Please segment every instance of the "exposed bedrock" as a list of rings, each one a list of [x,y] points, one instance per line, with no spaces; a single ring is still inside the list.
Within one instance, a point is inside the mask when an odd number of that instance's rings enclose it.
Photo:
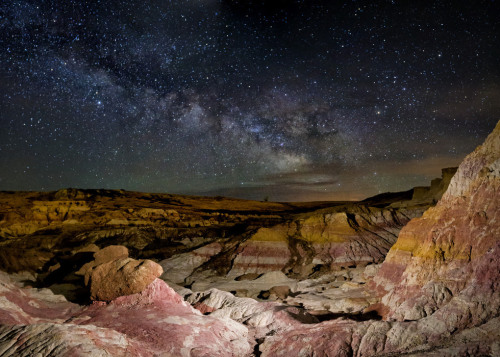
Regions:
[[[163,280],[187,286],[222,279],[235,279],[244,275],[280,271],[294,279],[312,278],[341,269],[349,269],[383,261],[388,250],[395,241],[399,231],[411,218],[421,215],[433,200],[412,200],[413,191],[380,195],[358,203],[334,202],[298,203],[278,203],[249,201],[221,198],[194,197],[163,194],[151,194],[125,191],[64,189],[56,192],[0,192],[0,269],[10,272],[28,271],[39,275],[40,286],[60,285],[55,291],[63,292],[65,284],[73,284],[75,279],[66,275],[68,271],[76,271],[92,257],[89,248],[98,249],[113,245],[127,246],[131,259],[152,259],[160,263],[164,269]],[[448,182],[444,178],[439,180],[439,188]],[[434,196],[440,193],[429,188]]]
[[[284,217],[280,223],[245,227],[238,233],[235,229],[223,239],[217,238],[195,248],[183,251],[159,262],[165,270],[162,278],[177,284],[190,286],[198,290],[195,283],[202,282],[206,283],[219,279],[238,279],[249,274],[261,275],[268,272],[281,271],[291,278],[300,279],[319,276],[334,271],[381,263],[394,243],[401,228],[413,218],[418,217],[442,194],[442,190],[449,182],[448,176],[455,169],[444,169],[442,179],[434,180],[434,188],[427,188],[426,198],[412,199],[412,191],[398,194],[379,195],[359,203],[335,204],[328,208],[322,208],[303,213],[298,213]]]
[[[500,124],[485,142],[464,160],[451,182],[448,190],[436,207],[430,209],[421,217],[410,222],[402,231],[397,242],[390,252],[374,282],[378,289],[388,291],[382,300],[388,319],[401,320],[414,320],[430,315],[442,306],[452,306],[457,299],[480,302],[488,302],[484,309],[479,306],[468,323],[477,323],[492,313],[497,313],[500,304]]]
[[[71,189],[48,193],[36,192],[0,192],[0,269],[11,272],[28,271],[41,274],[92,243],[100,248],[112,245],[126,245],[132,258],[145,258],[161,260],[175,255],[192,251],[212,243],[222,244],[225,252],[258,227],[269,226],[285,221],[292,213],[317,209],[323,204],[287,204],[218,198],[211,198],[105,190],[82,190]]]
[[[355,266],[381,262],[390,248],[396,240],[399,229],[413,217],[420,215],[423,210],[415,207],[395,210],[391,208],[384,209],[357,205],[358,206],[340,207],[332,209],[326,209],[296,217],[293,221],[267,228],[261,228],[248,240],[239,246],[232,264],[232,268],[228,275],[235,277],[247,273],[262,273],[267,271],[280,270],[293,277],[306,277],[317,271],[328,271]]]
[[[100,302],[87,307],[82,307],[68,302],[61,296],[53,295],[49,290],[21,289],[14,284],[6,274],[0,272],[0,352],[2,356],[106,356],[110,355],[115,356],[248,356],[251,352],[251,346],[248,341],[248,329],[241,324],[230,319],[203,315],[188,304],[163,281],[157,278],[140,293],[120,297],[108,303]]]
[[[278,336],[266,338],[259,348],[263,356],[308,356],[312,355],[339,356],[391,356],[403,353],[414,356],[500,356],[500,142],[500,122],[484,143],[466,158],[451,181],[449,188],[437,206],[426,211],[422,217],[414,219],[402,230],[396,243],[392,248],[373,281],[372,286],[382,297],[381,303],[370,307],[383,315],[385,321],[354,322],[337,320],[290,330]]]

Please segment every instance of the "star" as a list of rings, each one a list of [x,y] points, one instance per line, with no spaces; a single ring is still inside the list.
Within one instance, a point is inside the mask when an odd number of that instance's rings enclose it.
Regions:
[[[262,190],[279,191],[272,200],[317,200],[353,198],[352,191],[360,199],[382,191],[396,191],[427,184],[444,167],[456,165],[485,138],[499,118],[500,76],[496,53],[498,21],[494,2],[482,1],[471,6],[447,0],[428,7],[400,3],[316,2],[256,2],[206,1],[202,2],[126,1],[89,2],[73,1],[7,1],[0,6],[0,121],[0,190],[54,190],[66,187],[96,188],[100,187],[156,192],[217,195],[231,194],[243,198],[262,199]]]

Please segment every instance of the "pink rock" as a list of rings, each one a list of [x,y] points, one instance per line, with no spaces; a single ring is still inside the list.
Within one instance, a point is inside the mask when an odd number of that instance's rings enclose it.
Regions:
[[[451,181],[449,189],[435,208],[431,208],[420,218],[414,219],[403,229],[374,280],[373,287],[384,296],[377,309],[388,321],[374,321],[358,322],[335,320],[311,326],[294,327],[279,335],[266,338],[259,348],[263,356],[364,356],[409,354],[416,356],[449,356],[498,355],[500,294],[500,121],[493,132],[482,145],[466,158]]]
[[[117,245],[112,245],[104,248],[94,253],[94,259],[95,265],[97,265],[114,260],[128,257],[129,253],[127,248],[125,246]]]
[[[63,355],[74,356],[103,355],[126,356],[155,356],[159,355],[182,356],[249,356],[252,350],[247,340],[248,329],[233,320],[204,316],[183,301],[181,297],[162,280],[156,279],[140,293],[120,297],[108,303],[98,302],[85,308],[67,302],[60,296],[56,296],[45,290],[29,289],[20,289],[11,282],[6,274],[0,272],[0,350],[3,356]]]
[[[0,325],[28,324],[60,321],[64,321],[82,309],[80,306],[66,301],[62,296],[55,295],[48,289],[20,288],[14,284],[6,273],[0,271]]]
[[[80,314],[75,320],[82,324],[87,324],[115,330],[139,342],[155,353],[164,353],[168,351],[171,355],[212,356],[244,356],[249,354],[250,346],[246,338],[248,331],[244,326],[228,319],[219,319],[202,314],[183,301],[181,297],[162,280],[157,279],[140,293],[117,298],[105,306],[91,306]]]
[[[399,320],[415,320],[430,315],[449,301],[451,297],[472,289],[476,295],[486,294],[482,299],[488,299],[489,308],[493,309],[500,304],[500,291],[496,283],[500,280],[500,271],[497,267],[498,254],[500,238],[500,123],[482,145],[466,158],[451,181],[449,188],[437,206],[428,210],[421,218],[412,220],[401,232],[397,242],[392,248],[374,281],[380,292],[388,291],[382,302],[386,306],[387,318]],[[492,301],[488,297],[494,291],[498,294]]]

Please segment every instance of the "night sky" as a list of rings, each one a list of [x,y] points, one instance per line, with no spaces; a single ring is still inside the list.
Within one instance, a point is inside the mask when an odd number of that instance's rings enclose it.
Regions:
[[[216,0],[26,1],[1,0],[0,11],[0,190],[54,190],[66,187],[127,189],[139,191],[231,196],[243,198],[294,201],[359,199],[382,192],[404,190],[429,183],[444,167],[455,166],[485,138],[500,118],[499,4],[494,1],[347,1],[220,1]]]

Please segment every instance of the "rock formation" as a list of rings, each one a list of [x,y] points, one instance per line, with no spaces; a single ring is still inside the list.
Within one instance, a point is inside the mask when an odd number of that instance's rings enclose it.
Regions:
[[[130,295],[141,292],[150,284],[164,272],[161,266],[150,260],[136,260],[128,257],[128,251],[126,247],[122,246],[109,246],[94,253],[94,260],[84,265],[76,274],[84,276],[84,284],[90,287],[90,300],[110,301],[125,295]]]
[[[387,257],[375,281],[378,288],[388,292],[382,301],[387,311],[387,318],[398,320],[416,320],[431,315],[437,310],[445,305],[449,307],[456,303],[456,299],[488,302],[484,309],[467,311],[478,317],[469,319],[468,323],[478,323],[490,317],[490,313],[498,313],[500,305],[499,289],[500,275],[500,181],[500,126],[499,124],[486,141],[464,160],[450,184],[448,190],[436,207],[429,209],[421,218],[415,219],[402,230],[398,240]]]
[[[386,321],[368,321],[360,323],[336,320],[289,330],[279,336],[266,338],[260,347],[263,356],[307,356],[311,355],[362,356],[422,355],[445,356],[496,356],[500,354],[500,227],[500,121],[486,141],[464,160],[458,169],[441,201],[419,218],[413,219],[402,231],[372,283],[372,287],[382,295],[381,303],[372,306],[369,310],[378,311]]]
[[[64,190],[48,193],[0,193],[0,267],[10,274],[0,272],[0,354],[7,356],[55,355],[278,356],[500,356],[500,122],[486,141],[464,160],[454,175],[452,169],[443,170],[443,179],[433,181],[429,188],[379,195],[358,203],[297,203],[289,204],[100,190]],[[73,301],[83,294],[94,301],[76,304],[55,293],[62,293]],[[432,207],[449,185],[441,200]]]
[[[245,356],[251,354],[251,347],[247,339],[248,332],[246,327],[232,320],[201,315],[199,311],[194,309],[161,280],[157,279],[147,286],[141,293],[120,297],[107,304],[103,302],[84,307],[69,303],[61,296],[54,296],[49,290],[21,289],[14,284],[6,274],[0,272],[0,353],[4,356],[89,356],[111,355],[116,356],[206,356],[210,355],[227,356]]]
[[[73,301],[80,301],[85,292],[79,286],[83,274],[87,284],[92,270],[82,273],[92,263],[94,253],[101,248],[116,245],[125,245],[132,259],[153,259],[161,264],[165,273],[161,277],[169,282],[199,289],[216,287],[221,288],[230,281],[238,295],[256,297],[275,286],[284,285],[279,281],[258,291],[253,290],[246,293],[236,282],[241,276],[279,271],[294,279],[315,278],[335,270],[347,270],[381,262],[403,225],[421,214],[433,201],[412,200],[412,191],[375,197],[360,203],[331,202],[307,203],[279,203],[161,194],[149,194],[123,191],[66,189],[55,192],[39,193],[34,192],[0,193],[0,269],[10,272],[28,271],[38,276],[37,284],[64,294]],[[104,277],[104,269],[120,269],[114,263],[98,268],[95,272],[95,281]],[[93,298],[112,299],[116,294],[99,297],[93,293]],[[279,298],[283,295],[269,293],[269,298]],[[129,260],[127,269],[132,267]]]
[[[293,221],[267,228],[261,228],[248,240],[240,245],[229,275],[238,276],[247,273],[261,273],[266,271],[281,270],[294,277],[304,278],[321,269],[326,271],[360,265],[364,265],[382,262],[389,249],[393,245],[402,226],[408,222],[411,218],[422,214],[423,210],[416,207],[409,209],[400,209],[369,207],[359,205],[350,207],[342,206],[299,215]]]

